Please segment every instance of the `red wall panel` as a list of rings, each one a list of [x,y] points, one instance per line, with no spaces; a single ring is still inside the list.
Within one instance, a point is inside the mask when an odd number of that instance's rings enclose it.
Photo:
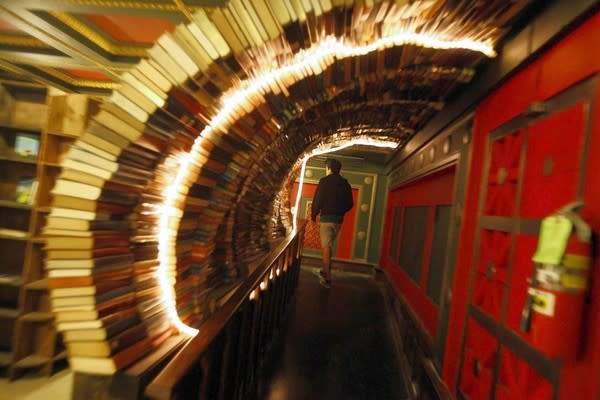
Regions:
[[[493,389],[493,372],[496,362],[498,344],[496,339],[486,330],[473,320],[469,320],[465,348],[465,354],[462,366],[460,389],[462,396],[469,400],[489,400]]]
[[[488,131],[492,130],[500,125],[504,122],[522,113],[535,98],[535,92],[537,77],[539,73],[538,68],[528,68],[512,78],[502,86],[502,88],[483,101],[477,111],[478,127],[481,131]]]
[[[498,321],[500,317],[501,307],[507,279],[507,269],[511,247],[511,236],[507,233],[496,231],[484,230],[482,233],[478,264],[475,279],[474,295],[472,300],[473,304],[479,307],[485,312]]]
[[[581,103],[568,109],[550,116],[529,127],[528,146],[525,162],[524,185],[521,208],[521,216],[529,218],[542,218],[576,198],[576,193],[580,162],[579,162],[583,149],[584,115],[584,107]]]
[[[541,99],[546,99],[561,90],[599,71],[600,67],[600,51],[598,51],[598,39],[600,35],[600,13],[597,13],[571,34],[544,54],[536,61],[536,65],[539,70],[539,78],[536,89],[536,98]]]
[[[519,131],[494,141],[491,145],[491,160],[487,188],[487,193],[484,211],[485,215],[506,216],[512,216],[514,213],[518,181],[518,173],[521,149],[523,138],[523,132]]]
[[[598,72],[600,68],[600,53],[595,51],[600,35],[600,14],[597,13],[564,39],[508,81],[481,103],[476,111],[466,194],[453,290],[453,305],[451,310],[443,371],[443,377],[452,390],[456,389],[461,355],[462,339],[466,326],[468,302],[468,284],[471,268],[478,264],[474,260],[474,246],[477,229],[480,192],[483,187],[496,184],[491,175],[487,183],[482,182],[487,138],[490,131],[523,112],[533,100],[545,100],[572,85]],[[521,216],[540,218],[573,198],[575,191],[574,183],[578,175],[576,158],[580,156],[583,143],[577,133],[585,130],[586,120],[581,118],[589,104],[579,106],[557,113],[533,127],[529,132],[531,138],[525,160],[524,187],[521,208]],[[600,398],[600,389],[597,378],[600,367],[600,263],[596,257],[590,304],[588,308],[584,341],[585,352],[577,362],[564,364],[561,369],[558,398],[562,400],[578,399],[589,400]],[[596,232],[600,231],[600,138],[600,85],[596,85],[592,116],[591,138],[587,147],[588,163],[585,167],[585,214]],[[517,326],[520,309],[525,300],[526,280],[531,275],[532,265],[530,260],[537,238],[520,235],[515,241],[515,262],[509,282],[509,304],[505,322],[506,326],[518,332]],[[522,373],[531,377],[517,385],[518,378],[507,375],[509,368],[500,373],[496,394],[500,398],[529,398],[540,399],[553,398],[547,382],[541,381],[536,389],[527,389],[529,384],[540,380],[531,371]],[[513,365],[512,369],[529,368],[524,361],[512,359],[503,348],[501,365]],[[544,175],[544,162],[551,157],[550,175]],[[504,214],[509,215],[512,210],[503,210]]]
[[[382,251],[382,266],[390,275],[395,285],[418,315],[432,337],[436,334],[439,316],[439,308],[425,294],[423,283],[427,281],[427,269],[426,265],[429,261],[429,255],[423,256],[423,273],[421,281],[417,284],[398,266],[397,261],[389,258],[390,246],[401,244],[401,238],[397,244],[389,243],[392,235],[391,228],[393,221],[393,207],[430,206],[427,231],[426,233],[424,250],[428,251],[431,245],[433,222],[432,214],[436,205],[451,205],[454,188],[455,167],[453,166],[441,171],[430,175],[417,181],[407,184],[389,193],[386,220],[384,243]]]
[[[496,387],[496,400],[551,400],[553,397],[553,390],[551,385],[537,374],[528,364],[506,348],[500,350],[500,362],[498,383]]]

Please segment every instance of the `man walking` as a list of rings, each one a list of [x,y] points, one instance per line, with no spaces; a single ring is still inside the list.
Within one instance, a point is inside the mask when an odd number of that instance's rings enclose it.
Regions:
[[[323,264],[320,273],[320,281],[322,285],[329,288],[331,283],[331,254],[332,246],[341,227],[345,213],[349,211],[353,206],[353,202],[351,186],[346,179],[340,176],[341,164],[337,159],[329,158],[325,160],[326,168],[326,176],[320,179],[313,201],[312,206],[311,219],[316,222],[317,215],[321,213],[320,220],[320,234],[323,256]]]

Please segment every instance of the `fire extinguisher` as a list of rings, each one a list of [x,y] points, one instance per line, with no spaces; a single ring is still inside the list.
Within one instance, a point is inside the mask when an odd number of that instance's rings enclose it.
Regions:
[[[575,360],[579,352],[586,296],[589,283],[592,260],[592,238],[590,226],[584,221],[576,210],[582,207],[584,203],[576,202],[568,205],[542,220],[536,252],[532,258],[535,267],[528,291],[528,297],[521,316],[521,330],[531,332],[531,344],[552,359]]]

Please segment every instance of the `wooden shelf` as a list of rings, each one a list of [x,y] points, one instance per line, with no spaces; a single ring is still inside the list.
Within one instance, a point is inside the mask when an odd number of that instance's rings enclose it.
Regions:
[[[0,318],[9,319],[14,319],[18,318],[19,313],[19,309],[12,308],[0,307]]]
[[[4,351],[0,351],[0,367],[4,367],[8,366],[12,363],[12,359],[13,357],[11,352]]]
[[[20,156],[16,155],[0,155],[0,161],[5,161],[21,163],[30,164],[37,164],[37,160],[35,159]]]
[[[48,280],[49,279],[46,278],[38,280],[25,284],[25,288],[29,290],[48,290]]]
[[[58,353],[53,357],[53,361],[59,361],[65,359],[67,359],[68,355],[68,354],[67,350],[64,350]]]
[[[52,360],[48,357],[33,354],[21,359],[13,364],[13,367],[18,368],[32,368],[42,366]]]
[[[61,164],[57,162],[53,162],[43,161],[42,164],[47,167],[57,168],[61,168],[62,166]]]
[[[20,317],[21,321],[30,322],[45,322],[53,320],[54,316],[52,312],[47,312],[35,311],[37,312],[32,312],[25,314]]]
[[[5,79],[0,79],[0,83],[4,85],[15,87],[31,88],[36,89],[45,90],[48,88],[44,85],[36,82],[20,81],[11,80]]]
[[[17,203],[19,202],[8,200],[0,200],[0,207],[12,208],[19,209],[32,209],[34,205],[29,204]]]
[[[10,115],[0,127],[0,138],[3,144],[0,150],[0,168],[2,175],[0,210],[0,243],[4,252],[0,268],[0,289],[4,294],[2,300],[7,307],[0,307],[0,318],[4,324],[15,330],[11,340],[4,338],[2,350],[6,353],[0,353],[0,364],[8,365],[10,380],[21,375],[12,371],[21,368],[37,368],[36,373],[49,373],[53,362],[65,359],[68,355],[53,323],[54,315],[48,308],[49,284],[43,261],[43,248],[48,240],[40,232],[44,219],[51,211],[51,190],[62,167],[60,161],[71,145],[81,135],[63,133],[82,131],[92,112],[97,109],[98,101],[83,95],[53,95],[47,90],[34,91],[38,86],[23,85],[18,82],[5,91],[5,95],[16,99],[23,93],[35,100],[24,100],[18,114]],[[35,148],[31,147],[31,156],[27,157],[15,152],[16,139],[22,132],[39,140],[38,153],[34,158]],[[25,187],[25,179],[37,182],[37,191],[31,200],[33,204],[23,204],[15,201],[17,189]],[[44,124],[39,110],[43,110],[50,116]],[[77,116],[71,115],[73,110],[77,110]],[[0,91],[4,88],[0,79]],[[33,123],[42,123],[41,128]]]
[[[17,126],[4,124],[0,124],[0,129],[19,130],[37,133],[41,133],[42,129],[38,127],[28,126],[30,127],[22,126]]]
[[[20,275],[0,274],[0,286],[9,286],[18,287],[22,285],[23,285],[23,279]]]
[[[62,137],[70,139],[77,139],[81,136],[77,135],[74,135],[66,133],[57,132],[53,131],[49,131],[46,133],[50,135]]]
[[[46,239],[43,237],[33,237],[30,239],[32,243],[39,244],[44,244],[46,243]]]

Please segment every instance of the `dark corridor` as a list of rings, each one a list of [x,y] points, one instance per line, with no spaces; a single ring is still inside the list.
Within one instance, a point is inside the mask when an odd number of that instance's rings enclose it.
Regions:
[[[406,383],[401,380],[400,365],[389,327],[382,290],[375,279],[367,275],[335,271],[333,277],[333,284],[331,290],[319,286],[316,269],[302,267],[295,301],[292,307],[281,351],[276,353],[271,378],[266,386],[264,400],[342,399],[347,400],[376,399],[407,399]]]

